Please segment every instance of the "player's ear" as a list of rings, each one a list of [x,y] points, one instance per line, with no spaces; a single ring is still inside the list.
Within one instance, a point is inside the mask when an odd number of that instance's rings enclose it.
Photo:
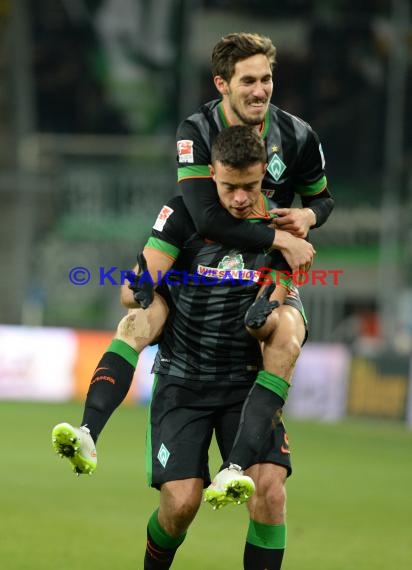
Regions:
[[[213,78],[216,89],[218,90],[221,95],[223,95],[227,94],[227,82],[220,76],[218,75]]]
[[[209,164],[208,166],[210,174],[213,179],[214,181],[215,179],[215,172],[214,168],[212,164]]]

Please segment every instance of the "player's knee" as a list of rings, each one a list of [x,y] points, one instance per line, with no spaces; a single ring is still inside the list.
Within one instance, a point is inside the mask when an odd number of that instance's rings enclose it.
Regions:
[[[191,521],[195,516],[200,505],[200,500],[194,496],[189,497],[181,498],[181,500],[175,503],[175,510],[178,517],[182,520]]]
[[[279,481],[275,481],[271,484],[266,487],[264,495],[265,502],[271,512],[278,514],[280,516],[284,515],[286,506],[286,494],[285,485]]]
[[[259,340],[264,342],[268,339],[275,334],[278,329],[279,321],[279,314],[275,309],[268,317],[265,323],[261,327],[257,329],[253,329],[246,327],[247,331],[254,337]]]
[[[167,304],[161,296],[155,294],[154,300],[148,309],[130,309],[127,315],[121,319],[116,332],[116,338],[125,342],[140,353],[144,348],[158,339],[161,333],[168,314]]]
[[[140,353],[151,341],[151,338],[149,333],[149,329],[147,325],[147,321],[143,314],[144,313],[143,309],[132,309],[126,316],[122,318],[118,325],[116,333],[116,338],[126,343]]]
[[[173,502],[173,506],[169,511],[165,530],[172,536],[177,536],[185,532],[195,517],[201,503],[201,498],[193,496],[174,498]]]
[[[276,522],[276,524],[283,522],[286,510],[286,490],[285,486],[286,472],[285,475],[279,473],[269,478],[258,478],[256,482],[256,489],[255,493],[249,501],[249,511],[254,512],[259,511],[264,504],[263,511],[270,514],[270,518]]]

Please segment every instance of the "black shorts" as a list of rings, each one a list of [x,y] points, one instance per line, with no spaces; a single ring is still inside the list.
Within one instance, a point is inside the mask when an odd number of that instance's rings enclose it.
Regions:
[[[155,376],[147,433],[146,466],[149,485],[159,488],[164,482],[189,478],[203,478],[205,487],[211,483],[208,461],[208,451],[214,432],[223,462],[227,459],[235,438],[243,404],[253,383],[226,383],[207,381],[192,381],[160,374]],[[292,470],[287,437],[283,422],[279,421],[270,431],[259,455],[253,463],[272,463],[284,466],[290,476]]]

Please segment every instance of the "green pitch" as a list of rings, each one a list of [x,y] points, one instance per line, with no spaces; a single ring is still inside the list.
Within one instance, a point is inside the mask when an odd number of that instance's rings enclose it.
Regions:
[[[1,402],[0,517],[0,567],[11,570],[142,570],[146,521],[157,504],[158,493],[146,486],[144,468],[145,409],[124,407],[117,411],[98,442],[99,465],[95,475],[76,477],[71,471],[67,462],[58,458],[51,447],[50,432],[54,424],[64,420],[78,424],[81,413],[80,405],[55,405]],[[411,527],[412,499],[412,434],[404,427],[381,423],[352,422],[336,425],[313,423],[288,422],[295,472],[288,484],[288,547],[283,570],[407,570],[411,569],[412,553]],[[173,567],[178,570],[241,570],[243,542],[247,526],[246,507],[229,507],[215,512],[203,504]],[[219,459],[213,447],[211,461],[213,472],[218,468]]]

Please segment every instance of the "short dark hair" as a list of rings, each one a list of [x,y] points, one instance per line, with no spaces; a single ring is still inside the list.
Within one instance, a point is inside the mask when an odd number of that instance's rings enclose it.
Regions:
[[[229,83],[234,73],[235,65],[238,61],[245,59],[254,55],[261,54],[265,55],[268,59],[272,70],[276,62],[276,48],[273,44],[270,38],[254,33],[239,32],[229,34],[221,39],[214,47],[212,55],[212,72],[213,76],[220,76]]]
[[[211,152],[211,161],[213,165],[217,160],[226,166],[238,169],[242,169],[252,165],[258,162],[267,163],[267,155],[265,143],[257,132],[250,126],[243,126],[237,125],[223,129],[217,136],[212,145]]]

